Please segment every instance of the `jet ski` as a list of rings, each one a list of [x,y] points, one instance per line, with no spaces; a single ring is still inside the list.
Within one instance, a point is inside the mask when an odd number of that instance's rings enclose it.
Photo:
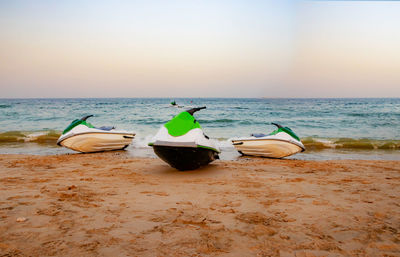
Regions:
[[[249,137],[239,138],[232,139],[232,142],[237,151],[243,155],[259,156],[271,158],[282,158],[301,152],[305,151],[305,148],[299,137],[288,127],[284,127],[276,123],[271,123],[277,127],[277,129],[271,133],[267,135],[263,134],[253,134]]]
[[[171,102],[169,106],[170,107],[181,108],[186,107],[182,105],[178,105],[175,100]]]
[[[193,170],[205,165],[219,158],[220,149],[205,135],[200,125],[193,116],[194,113],[207,107],[201,107],[199,108],[193,108],[177,115],[163,126],[161,128],[148,145],[153,147],[155,154],[174,168],[181,170]]]
[[[74,120],[63,132],[56,144],[79,152],[86,153],[125,149],[132,141],[135,135],[134,133],[121,130],[117,130],[113,127],[95,127],[86,120],[94,115],[89,115],[79,119]]]

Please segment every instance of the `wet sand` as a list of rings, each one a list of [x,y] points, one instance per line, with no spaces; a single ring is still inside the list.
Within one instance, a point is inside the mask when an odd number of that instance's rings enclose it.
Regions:
[[[195,171],[181,172],[174,170],[158,159],[134,159],[121,152],[48,156],[10,155],[0,155],[0,256],[297,256],[400,256],[400,161],[325,161],[273,160],[253,158],[243,158],[238,161],[217,161],[206,167]]]

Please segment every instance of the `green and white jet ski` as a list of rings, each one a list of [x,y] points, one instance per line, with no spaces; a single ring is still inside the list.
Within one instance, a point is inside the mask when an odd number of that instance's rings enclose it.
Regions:
[[[301,152],[305,151],[305,148],[299,137],[288,127],[284,127],[275,123],[271,123],[277,127],[277,129],[271,133],[267,135],[263,134],[253,134],[249,137],[237,138],[232,139],[232,142],[235,148],[243,155],[258,156],[272,158],[281,158],[285,157]]]
[[[148,145],[153,147],[153,149],[156,155],[173,167],[179,170],[193,170],[205,165],[219,158],[220,151],[213,141],[208,138],[204,133],[200,125],[193,116],[194,113],[207,107],[201,107],[199,108],[194,108],[183,112],[177,115],[163,126],[161,128]]]
[[[79,119],[74,120],[63,132],[57,141],[57,145],[66,147],[72,150],[85,153],[125,149],[132,141],[135,135],[134,133],[122,130],[117,130],[113,127],[105,127],[105,126],[96,128],[86,120],[94,115],[89,115]]]

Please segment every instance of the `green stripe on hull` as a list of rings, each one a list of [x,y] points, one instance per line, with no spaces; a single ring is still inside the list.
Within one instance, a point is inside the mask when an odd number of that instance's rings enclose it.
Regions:
[[[196,146],[199,148],[203,148],[212,150],[218,153],[219,153],[221,152],[216,149],[211,147],[199,145]]]
[[[90,128],[94,128],[94,126],[88,122],[81,120],[77,120],[79,119],[72,121],[70,125],[64,130],[62,134],[65,134],[71,130],[75,127],[79,125],[84,125]]]
[[[280,132],[284,132],[288,134],[294,138],[295,139],[299,141],[300,141],[300,138],[288,127],[282,127],[270,133],[270,135],[274,135]]]

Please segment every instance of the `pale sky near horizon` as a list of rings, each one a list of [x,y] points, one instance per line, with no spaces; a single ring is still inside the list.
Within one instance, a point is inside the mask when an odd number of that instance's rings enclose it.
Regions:
[[[0,1],[0,98],[49,97],[400,97],[400,1],[272,1],[250,0],[192,1],[182,0],[164,1],[160,0],[138,1],[17,1]]]

